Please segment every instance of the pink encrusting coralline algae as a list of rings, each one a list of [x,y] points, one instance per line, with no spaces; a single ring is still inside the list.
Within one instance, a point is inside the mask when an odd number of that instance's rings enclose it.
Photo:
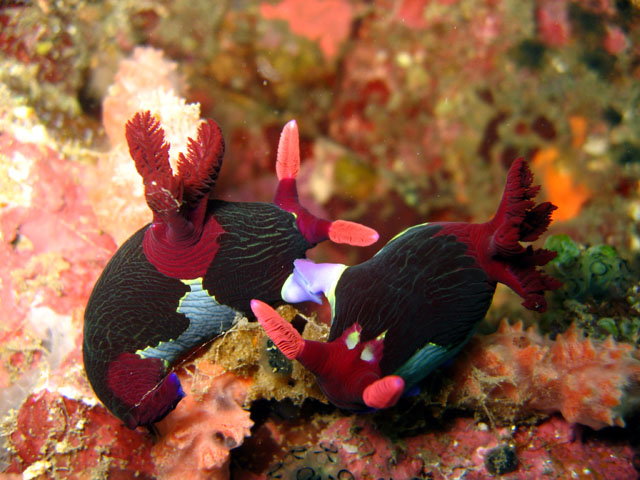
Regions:
[[[252,380],[240,378],[232,373],[225,372],[221,367],[205,360],[197,362],[194,373],[183,370],[179,375],[187,395],[174,411],[156,426],[161,435],[151,451],[160,477],[170,479],[218,479],[223,480],[229,478],[229,451],[242,444],[245,437],[249,436],[253,423],[250,418],[250,412],[241,408]]]

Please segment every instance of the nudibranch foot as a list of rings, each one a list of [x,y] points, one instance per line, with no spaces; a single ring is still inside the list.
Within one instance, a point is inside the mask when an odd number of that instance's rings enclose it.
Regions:
[[[135,354],[123,353],[109,366],[107,373],[107,384],[113,393],[119,400],[118,411],[114,412],[124,421],[128,428],[134,429],[139,425],[149,425],[160,420],[173,410],[185,395],[177,375],[173,372],[167,375],[162,361],[158,359],[144,359]]]
[[[347,266],[342,264],[323,263],[317,264],[310,260],[306,259],[299,259],[294,261],[294,271],[289,277],[283,285],[281,294],[284,301],[291,303],[297,303],[305,301],[312,301],[322,305],[322,295],[325,294],[329,299],[332,294],[329,293]]]
[[[343,243],[356,246],[367,246],[376,242],[379,238],[378,233],[373,229],[357,223],[342,220],[330,221],[318,218],[312,214],[299,203],[296,180],[300,167],[299,135],[296,120],[291,120],[284,127],[279,140],[277,156],[276,170],[279,182],[273,203],[295,215],[298,228],[305,238],[313,245],[328,239],[336,243]]]

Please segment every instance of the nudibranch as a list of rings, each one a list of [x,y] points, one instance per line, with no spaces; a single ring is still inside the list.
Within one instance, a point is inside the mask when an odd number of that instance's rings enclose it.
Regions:
[[[533,201],[540,187],[531,185],[533,178],[528,166],[521,158],[511,165],[502,199],[494,218],[486,223],[438,222],[414,226],[397,235],[373,257],[361,264],[350,267],[339,264],[318,264],[302,259],[295,261],[295,270],[283,286],[282,298],[291,303],[309,300],[319,302],[323,293],[331,305],[332,323],[327,343],[306,340],[270,307],[257,299],[252,301],[252,309],[268,335],[288,358],[296,359],[316,375],[319,384],[329,400],[338,407],[355,411],[385,408],[394,405],[403,394],[414,390],[422,379],[457,353],[471,337],[490,306],[497,282],[507,285],[523,298],[525,308],[541,312],[547,309],[543,291],[558,288],[561,283],[537,269],[555,257],[555,252],[520,245],[536,239],[547,229],[555,206],[548,202],[537,204]]]
[[[169,146],[158,120],[148,112],[136,114],[126,125],[126,137],[131,155],[144,182],[146,201],[153,213],[153,221],[132,235],[114,254],[95,285],[85,311],[83,351],[85,371],[98,398],[130,428],[152,424],[161,419],[176,406],[184,394],[172,367],[199,346],[232,327],[237,318],[251,314],[250,301],[254,297],[268,304],[281,301],[281,288],[293,269],[294,260],[304,258],[307,250],[325,239],[355,245],[369,245],[378,239],[376,231],[358,224],[339,220],[332,222],[312,216],[298,201],[296,178],[300,163],[297,125],[293,120],[284,127],[278,146],[276,168],[279,181],[273,204],[230,202],[208,198],[218,176],[224,151],[224,143],[220,127],[211,119],[200,124],[196,140],[189,139],[186,155],[180,153],[175,175],[169,162]]]

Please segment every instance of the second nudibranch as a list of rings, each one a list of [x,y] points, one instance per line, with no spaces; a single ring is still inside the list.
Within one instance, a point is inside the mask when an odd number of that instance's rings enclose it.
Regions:
[[[497,282],[507,285],[523,298],[525,308],[541,312],[547,309],[543,291],[558,288],[561,283],[536,269],[555,257],[555,252],[521,246],[520,241],[529,242],[535,240],[547,229],[555,206],[547,201],[536,206],[533,200],[540,186],[532,186],[532,175],[526,162],[519,158],[511,165],[501,203],[493,219],[486,223],[438,222],[414,226],[396,236],[371,259],[353,267],[337,264],[316,264],[308,260],[295,260],[295,270],[284,285],[282,293],[285,301],[292,303],[310,300],[320,302],[323,293],[329,301],[332,312],[331,329],[327,343],[306,340],[270,307],[259,300],[253,300],[251,305],[254,313],[270,338],[289,359],[296,359],[316,375],[319,384],[329,400],[338,407],[356,411],[384,408],[394,405],[403,394],[412,390],[422,379],[457,353],[471,337],[490,306]]]
[[[222,134],[217,124],[210,119],[200,125],[196,140],[189,139],[187,155],[180,154],[176,174],[172,170],[169,160],[169,146],[159,122],[148,112],[136,114],[126,125],[126,136],[132,158],[144,182],[146,202],[154,214],[152,223],[142,228],[122,245],[104,269],[91,294],[85,312],[83,351],[85,370],[95,392],[102,402],[130,428],[153,424],[173,409],[184,395],[172,367],[193,350],[230,328],[239,317],[251,315],[250,300],[255,297],[267,303],[278,302],[284,281],[292,273],[294,260],[304,258],[307,250],[325,239],[356,245],[369,245],[378,239],[376,231],[358,224],[339,220],[334,222],[316,218],[299,204],[295,180],[300,163],[297,124],[293,120],[284,127],[278,147],[276,168],[279,182],[273,203],[228,202],[208,198],[220,171],[224,148]]]

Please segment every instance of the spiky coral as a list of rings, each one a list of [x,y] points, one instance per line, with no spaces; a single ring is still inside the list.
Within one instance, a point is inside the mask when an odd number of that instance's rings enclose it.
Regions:
[[[469,347],[453,367],[452,378],[454,387],[445,393],[443,401],[452,406],[477,409],[485,408],[504,419],[515,420],[536,412],[545,413],[560,412],[566,420],[589,426],[596,429],[614,425],[624,426],[623,416],[634,399],[632,385],[640,384],[640,361],[633,354],[633,347],[627,344],[617,343],[610,338],[601,342],[584,338],[574,325],[554,341],[537,333],[532,327],[524,330],[521,321],[512,326],[504,320],[495,334],[474,337]]]

